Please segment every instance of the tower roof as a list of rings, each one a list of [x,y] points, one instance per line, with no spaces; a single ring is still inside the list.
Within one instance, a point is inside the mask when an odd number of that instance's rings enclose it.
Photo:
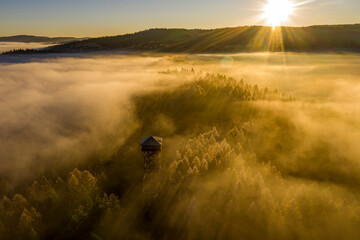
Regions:
[[[163,139],[159,137],[153,136],[150,136],[143,138],[140,144],[140,146],[145,147],[157,146],[161,146],[162,145],[162,141]]]

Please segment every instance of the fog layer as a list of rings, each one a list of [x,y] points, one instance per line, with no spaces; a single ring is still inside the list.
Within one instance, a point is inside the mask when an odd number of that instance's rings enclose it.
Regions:
[[[249,54],[231,55],[118,55],[114,54],[71,57],[44,56],[35,60],[30,57],[18,64],[3,57],[0,67],[0,195],[3,199],[0,205],[0,233],[4,232],[3,236],[18,239],[26,238],[91,239],[287,239],[355,239],[360,233],[359,193],[360,175],[360,112],[359,108],[360,72],[358,55]],[[154,198],[156,203],[143,199],[143,157],[139,148],[141,137],[157,134],[165,139],[161,159],[164,168]]]

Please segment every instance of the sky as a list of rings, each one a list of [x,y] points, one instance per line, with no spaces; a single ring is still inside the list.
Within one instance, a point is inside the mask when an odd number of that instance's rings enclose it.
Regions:
[[[60,36],[90,37],[116,35],[134,32],[151,28],[211,28],[230,27],[246,25],[269,25],[265,19],[261,19],[262,11],[268,0],[157,0],[34,0],[0,0],[0,36],[6,36],[23,34],[47,36]],[[360,23],[360,0],[292,0],[296,2],[302,2],[283,25],[292,26],[303,26],[323,24],[343,24]]]

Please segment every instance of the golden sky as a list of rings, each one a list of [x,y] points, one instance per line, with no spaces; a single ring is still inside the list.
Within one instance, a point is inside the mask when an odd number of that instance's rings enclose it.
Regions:
[[[269,1],[285,1],[283,0],[185,0],[180,1],[170,0],[81,0],[10,0],[0,0],[0,36],[24,34],[52,36],[68,36],[87,37],[122,34],[156,27],[177,28],[210,28],[229,27],[245,25],[271,25],[268,20],[263,18],[263,10]],[[301,26],[324,24],[343,24],[360,22],[360,0],[292,0],[295,7],[291,14],[280,25]],[[281,13],[283,9],[276,9]]]

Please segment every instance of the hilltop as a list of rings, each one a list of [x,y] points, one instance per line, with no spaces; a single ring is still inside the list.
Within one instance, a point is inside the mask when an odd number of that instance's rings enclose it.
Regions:
[[[140,51],[170,52],[181,53],[225,53],[271,51],[271,52],[284,51],[306,52],[323,51],[335,51],[356,52],[360,52],[360,24],[354,24],[352,25],[331,25],[300,27],[282,27],[274,30],[270,27],[258,26],[248,26],[207,30],[195,29],[152,29],[130,34],[107,37],[93,38],[81,41],[62,44],[39,51],[37,52],[46,53],[81,52],[117,50]],[[35,50],[19,50],[7,53],[31,53]]]
[[[14,36],[0,37],[0,42],[21,42],[28,43],[32,42],[43,43],[49,43],[47,42],[56,43],[64,43],[74,41],[80,41],[86,39],[84,38],[64,37],[52,37],[54,38],[41,36],[25,35],[18,35]]]

